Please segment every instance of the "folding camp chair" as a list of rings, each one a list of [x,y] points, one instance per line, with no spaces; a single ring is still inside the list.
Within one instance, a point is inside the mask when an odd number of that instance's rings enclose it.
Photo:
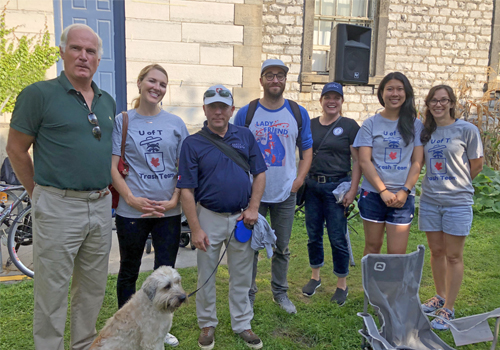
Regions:
[[[370,254],[362,258],[362,280],[365,293],[365,301],[364,312],[357,315],[364,319],[364,328],[359,331],[363,338],[362,347],[377,350],[396,349],[419,350],[454,350],[433,332],[428,318],[421,309],[421,303],[418,295],[423,266],[425,248],[420,245],[417,251],[406,255],[400,255]],[[454,320],[450,322],[450,327],[471,343],[471,338],[466,333],[478,335],[473,329],[481,328],[481,332],[485,332],[485,324],[491,336],[487,335],[474,340],[479,341],[494,340],[491,349],[495,348],[500,317],[500,308],[489,313]],[[373,306],[378,315],[380,322],[380,331],[372,317],[367,311],[368,303]],[[488,317],[497,317],[495,337],[491,334],[487,321]]]

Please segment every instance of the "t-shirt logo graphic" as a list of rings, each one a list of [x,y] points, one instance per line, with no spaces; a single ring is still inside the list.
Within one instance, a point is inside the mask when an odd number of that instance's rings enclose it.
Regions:
[[[432,174],[445,174],[447,173],[446,162],[446,158],[444,158],[443,150],[447,148],[447,146],[445,145],[436,145],[427,151],[432,154],[430,160],[430,168]]]
[[[386,164],[399,164],[401,160],[401,153],[402,149],[399,146],[401,139],[400,137],[388,137],[383,140],[388,142],[388,147],[385,148],[385,156],[384,160]]]
[[[154,172],[161,172],[165,171],[165,166],[163,160],[163,152],[160,152],[160,148],[159,143],[162,139],[161,137],[148,136],[148,137],[140,142],[141,147],[142,146],[146,145],[147,152],[145,152],[145,159],[150,169]]]
[[[343,128],[341,127],[337,127],[333,130],[333,134],[336,136],[338,136],[342,134],[343,132]]]
[[[289,123],[280,123],[264,121],[256,123],[257,128],[255,132],[257,143],[266,163],[266,167],[275,166],[284,166],[285,156],[285,149],[279,137],[288,137],[288,131]]]

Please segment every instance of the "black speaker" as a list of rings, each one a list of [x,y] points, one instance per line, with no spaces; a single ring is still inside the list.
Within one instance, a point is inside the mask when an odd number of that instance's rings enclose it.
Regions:
[[[345,84],[367,84],[369,77],[370,58],[371,36],[371,28],[367,27],[347,24],[338,24],[332,29],[331,41],[330,64],[330,80]]]

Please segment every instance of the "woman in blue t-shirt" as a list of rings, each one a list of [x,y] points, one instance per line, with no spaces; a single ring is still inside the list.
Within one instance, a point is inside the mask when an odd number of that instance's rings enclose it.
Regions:
[[[162,110],[160,104],[167,91],[168,75],[164,68],[156,63],[142,69],[136,81],[140,96],[133,101],[134,108],[128,111],[128,125],[125,146],[125,160],[129,166],[129,173],[124,180],[117,168],[121,153],[123,113],[119,114],[115,119],[113,134],[112,176],[113,185],[119,193],[120,197],[116,213],[116,224],[120,253],[120,268],[117,281],[118,306],[122,307],[135,292],[142,257],[147,237],[151,234],[155,254],[154,269],[164,265],[174,267],[178,250],[181,230],[181,210],[179,200],[179,189],[176,189],[177,177],[177,164],[183,140],[189,135],[187,129],[181,118]],[[178,340],[169,333],[164,342],[174,346],[178,344]]]
[[[428,243],[431,253],[431,265],[436,291],[436,295],[425,302],[422,306],[423,311],[427,313],[435,312],[440,316],[449,320],[454,318],[454,305],[463,279],[463,251],[466,238],[470,231],[473,217],[472,209],[474,189],[471,182],[483,168],[483,149],[478,128],[472,124],[455,118],[455,108],[457,99],[451,87],[442,84],[431,88],[425,100],[426,105],[424,127],[421,136],[426,162],[426,173],[422,183],[422,193],[420,198],[419,219],[419,229],[426,232]],[[441,319],[436,318],[430,323],[434,329],[444,330],[450,327]]]
[[[364,178],[361,186],[362,190],[359,202],[360,215],[363,220],[365,235],[364,255],[372,253],[380,253],[384,238],[384,230],[387,234],[387,254],[405,254],[407,246],[410,228],[414,213],[414,186],[418,179],[423,162],[423,147],[420,141],[420,135],[422,124],[416,117],[413,88],[405,75],[399,72],[393,72],[385,76],[379,84],[377,94],[379,101],[384,108],[381,112],[365,120],[354,142],[354,147],[359,147],[359,159]]]
[[[309,260],[312,271],[311,280],[302,288],[303,294],[310,297],[321,284],[320,269],[324,264],[323,236],[325,223],[331,247],[334,268],[333,272],[337,278],[337,288],[331,300],[341,306],[345,303],[348,292],[346,278],[349,273],[349,251],[346,236],[347,223],[346,210],[356,197],[361,173],[357,157],[357,151],[352,146],[360,126],[353,119],[341,117],[342,105],[344,100],[342,84],[332,82],[325,85],[322,91],[320,101],[322,109],[322,116],[311,120],[311,129],[313,141],[313,159],[306,182],[305,210],[307,234],[309,238],[308,245]],[[341,203],[337,203],[337,199],[332,192],[342,183],[351,181],[351,158],[353,162],[351,186],[345,194]]]

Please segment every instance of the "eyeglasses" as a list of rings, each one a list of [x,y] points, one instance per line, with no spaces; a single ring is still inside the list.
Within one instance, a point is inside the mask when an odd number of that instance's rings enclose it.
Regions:
[[[91,113],[88,114],[88,121],[93,125],[95,125],[92,130],[92,133],[95,138],[99,141],[100,141],[101,137],[101,131],[98,120],[95,114],[91,112]]]
[[[262,76],[266,78],[267,81],[273,81],[274,79],[274,77],[276,77],[278,81],[284,81],[286,77],[286,74],[282,73],[272,74],[274,73],[267,73],[263,75]]]
[[[429,101],[429,105],[434,106],[438,104],[438,102],[441,106],[445,106],[452,100],[445,98],[438,100],[437,99],[433,99]]]
[[[207,90],[204,94],[204,98],[207,98],[215,96],[217,94],[219,94],[219,96],[227,98],[227,97],[231,97],[232,98],[230,91],[221,89],[219,90]]]

